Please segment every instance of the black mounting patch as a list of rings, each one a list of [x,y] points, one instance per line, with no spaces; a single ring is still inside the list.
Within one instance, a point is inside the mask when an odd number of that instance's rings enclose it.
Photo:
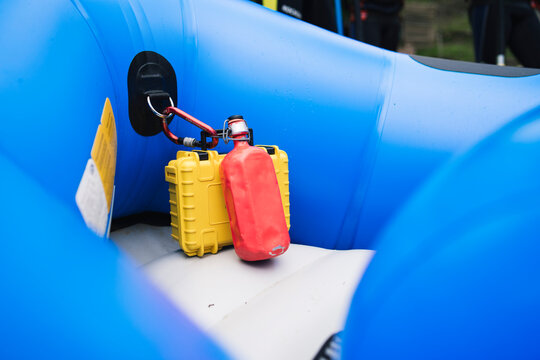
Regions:
[[[152,105],[157,111],[162,112],[166,107],[171,106],[169,96],[175,105],[177,102],[177,82],[174,70],[170,63],[162,56],[157,53],[150,51],[144,51],[137,54],[132,61],[129,68],[128,77],[129,118],[133,129],[139,134],[145,136],[152,136],[162,132],[161,121],[151,112],[146,99],[151,96]],[[172,117],[167,121],[170,123]]]

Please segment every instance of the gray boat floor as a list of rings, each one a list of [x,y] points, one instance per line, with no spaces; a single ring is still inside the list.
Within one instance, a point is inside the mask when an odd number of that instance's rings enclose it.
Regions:
[[[178,243],[170,236],[171,228],[139,224],[110,233],[111,238],[170,299],[201,328],[208,333],[236,359],[311,359],[329,336],[343,329],[350,302],[360,279],[374,252],[369,250],[357,250],[337,251],[302,245],[293,244],[284,255],[267,261],[251,263],[240,260],[232,247],[226,248],[216,254],[210,254],[203,257],[188,257],[180,249]]]

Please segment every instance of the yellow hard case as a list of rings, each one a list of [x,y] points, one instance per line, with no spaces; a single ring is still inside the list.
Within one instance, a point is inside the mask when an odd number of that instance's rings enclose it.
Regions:
[[[219,167],[226,154],[219,154],[215,151],[178,151],[176,160],[172,160],[165,168],[165,179],[169,184],[172,237],[179,241],[180,246],[185,253],[190,256],[202,256],[206,253],[217,253],[223,246],[232,245],[232,237],[220,178]],[[273,161],[280,190],[287,225],[290,229],[289,175],[287,154],[276,146],[271,146],[257,145],[266,149]]]

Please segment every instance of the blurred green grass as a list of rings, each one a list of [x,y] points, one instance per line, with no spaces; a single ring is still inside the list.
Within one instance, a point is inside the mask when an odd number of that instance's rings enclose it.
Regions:
[[[466,4],[465,2],[459,2],[459,4],[454,0],[450,4],[448,0],[440,0],[436,1],[442,5],[442,9],[439,13],[437,21],[437,34],[438,40],[436,45],[416,48],[416,53],[421,55],[449,59],[467,61],[475,61],[472,31],[470,26]],[[519,63],[515,58],[511,52],[507,48],[506,55],[507,65],[517,66]],[[434,0],[407,0],[406,3],[434,3]],[[449,5],[452,10],[448,11]]]
[[[417,49],[417,54],[422,55],[457,60],[470,61],[474,61],[474,51],[472,33],[469,23],[467,14],[463,12],[456,15],[450,15],[448,18],[442,17],[437,25],[438,39],[437,44],[434,46]]]

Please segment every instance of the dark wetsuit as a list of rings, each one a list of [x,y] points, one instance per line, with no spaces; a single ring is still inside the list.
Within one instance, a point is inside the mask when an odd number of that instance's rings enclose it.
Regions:
[[[396,51],[399,43],[401,28],[401,23],[399,14],[403,6],[403,0],[361,0],[359,5],[360,7],[360,25],[359,23],[357,38],[363,42],[390,50]]]
[[[540,68],[540,19],[530,0],[503,0],[502,7],[498,6],[498,0],[472,0],[469,10],[469,17],[473,31],[476,61],[495,64],[499,51],[509,46],[512,52],[524,67]],[[502,28],[500,18],[504,19]]]
[[[281,12],[313,24],[331,31],[336,32],[337,30],[337,25],[335,13],[335,6],[333,0],[278,0],[277,10]],[[262,5],[263,0],[252,0]]]

